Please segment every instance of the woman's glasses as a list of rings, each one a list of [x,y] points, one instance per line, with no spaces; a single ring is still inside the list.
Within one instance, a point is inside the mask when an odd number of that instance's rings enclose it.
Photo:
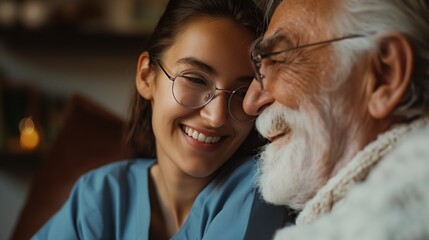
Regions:
[[[186,70],[179,73],[173,78],[164,68],[159,61],[156,61],[168,79],[172,81],[172,93],[176,102],[186,108],[193,109],[200,108],[208,104],[215,96],[215,91],[222,91],[229,94],[228,105],[228,110],[231,117],[238,121],[251,121],[255,119],[255,116],[251,116],[245,113],[243,106],[243,101],[249,85],[242,86],[232,91],[216,88],[214,79],[208,74],[202,71],[196,70]]]

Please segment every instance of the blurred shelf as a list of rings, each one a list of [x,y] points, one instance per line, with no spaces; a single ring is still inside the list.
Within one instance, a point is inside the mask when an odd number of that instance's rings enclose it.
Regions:
[[[28,168],[30,169],[38,167],[41,163],[43,159],[43,153],[41,152],[16,153],[14,153],[0,152],[0,167],[13,168]]]
[[[140,52],[144,47],[149,34],[147,33],[150,31],[130,32],[118,32],[102,29],[79,29],[72,27],[64,27],[62,28],[48,28],[35,30],[31,30],[20,28],[14,28],[4,29],[0,28],[0,43],[4,44],[7,47],[16,50],[45,50],[50,51],[61,50],[65,51],[69,50],[73,51],[75,50],[96,51],[105,50],[129,53],[133,53]]]

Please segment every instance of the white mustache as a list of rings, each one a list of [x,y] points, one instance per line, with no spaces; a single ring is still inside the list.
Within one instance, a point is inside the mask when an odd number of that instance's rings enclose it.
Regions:
[[[280,104],[273,104],[265,109],[258,117],[255,124],[258,131],[264,138],[268,138],[287,131],[287,129],[294,129],[295,122],[294,120],[302,118],[302,114],[297,111]]]

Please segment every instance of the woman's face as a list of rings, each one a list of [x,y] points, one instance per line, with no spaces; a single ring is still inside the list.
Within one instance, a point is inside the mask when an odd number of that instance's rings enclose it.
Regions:
[[[172,83],[158,66],[155,75],[155,84],[152,84],[153,92],[151,100],[153,109],[152,124],[156,140],[158,163],[179,172],[177,173],[199,178],[209,176],[228,160],[244,140],[253,126],[253,122],[240,122],[233,119],[228,112],[228,102],[229,94],[222,91],[216,91],[213,99],[203,107],[195,109],[188,109],[177,103],[172,94]],[[160,62],[168,74],[173,77],[183,71],[193,70],[201,71],[210,76],[217,88],[231,91],[242,85],[249,84],[253,78],[253,74],[248,50],[253,38],[252,34],[246,29],[230,20],[222,18],[210,18],[198,18],[185,25],[172,46],[165,51]]]

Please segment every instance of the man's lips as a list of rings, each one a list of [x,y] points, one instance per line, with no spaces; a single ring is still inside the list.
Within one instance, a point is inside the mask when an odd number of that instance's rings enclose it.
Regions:
[[[271,137],[267,137],[267,140],[271,143],[278,139],[279,138],[280,138],[286,134],[284,133]]]
[[[286,129],[280,133],[272,136],[268,136],[267,139],[270,143],[271,143],[282,137],[290,134],[291,132],[292,131],[288,128]]]

